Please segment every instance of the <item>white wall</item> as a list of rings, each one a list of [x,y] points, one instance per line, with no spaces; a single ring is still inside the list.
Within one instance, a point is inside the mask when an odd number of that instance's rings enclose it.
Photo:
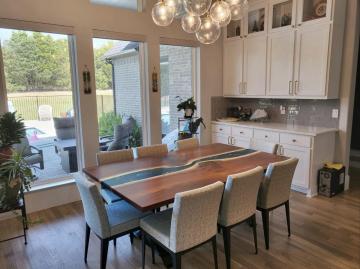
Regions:
[[[96,141],[98,137],[96,110],[95,84],[92,78],[92,84],[93,94],[85,95],[82,90],[82,77],[81,73],[86,65],[94,76],[94,68],[92,42],[93,33],[96,32],[98,37],[107,37],[129,40],[135,40],[144,41],[147,54],[146,62],[147,90],[150,105],[149,116],[151,131],[151,143],[157,143],[161,142],[160,97],[160,92],[154,93],[150,91],[150,78],[154,68],[158,71],[160,66],[159,58],[159,47],[160,39],[164,38],[176,43],[194,44],[194,36],[187,34],[182,30],[178,21],[170,27],[159,28],[154,24],[150,15],[154,0],[147,1],[146,10],[141,13],[112,7],[90,4],[90,0],[16,0],[0,0],[0,27],[8,26],[32,30],[51,31],[64,31],[74,33],[76,40],[78,75],[80,86],[79,98],[80,116],[84,153],[84,162],[86,166],[95,165],[95,154],[98,149]],[[200,52],[201,80],[201,108],[200,112],[210,126],[210,95],[221,95],[222,90],[221,75],[222,66],[221,41],[219,40],[216,44],[209,46],[201,46]],[[203,132],[203,143],[210,143],[210,128]],[[98,33],[103,33],[103,36],[99,36]]]

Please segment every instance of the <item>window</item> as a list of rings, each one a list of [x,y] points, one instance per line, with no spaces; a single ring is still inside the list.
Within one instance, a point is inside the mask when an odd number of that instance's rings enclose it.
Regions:
[[[69,45],[73,41],[72,36],[39,32],[4,29],[0,29],[0,36],[3,61],[8,108],[10,112],[15,112],[24,119],[26,130],[26,135],[19,145],[14,145],[14,149],[23,155],[28,163],[34,166],[34,172],[38,179],[34,184],[39,184],[72,178],[71,174],[78,171],[78,161],[76,133],[76,124],[74,108],[74,100],[71,67],[71,50]]]
[[[141,42],[124,41],[94,38],[93,41],[95,64],[95,71],[97,102],[97,107],[99,122],[99,133],[102,150],[115,150],[133,147],[141,146],[143,143],[144,106],[141,75],[142,65],[141,57],[142,53],[142,46]]]
[[[114,7],[127,9],[134,10],[138,10],[138,1],[136,0],[90,0],[91,3],[96,4],[112,6]]]
[[[160,45],[160,68],[161,102],[161,114],[163,143],[168,144],[169,149],[174,149],[174,144],[178,137],[179,125],[181,130],[181,124],[179,124],[179,119],[183,118],[184,113],[181,111],[177,111],[177,105],[181,99],[187,99],[195,95],[194,83],[195,77],[194,78],[195,65],[194,67],[195,48],[182,46]]]

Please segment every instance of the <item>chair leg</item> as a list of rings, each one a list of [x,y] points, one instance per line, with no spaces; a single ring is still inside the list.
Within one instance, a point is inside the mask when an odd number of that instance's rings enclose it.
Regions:
[[[257,238],[256,222],[256,214],[254,214],[251,218],[252,227],[253,231],[254,242],[255,248],[255,254],[258,254]]]
[[[145,243],[146,237],[145,232],[142,231],[142,237],[141,235],[142,239],[142,269],[145,269],[145,252],[146,248]]]
[[[174,257],[172,257],[173,259],[173,269],[181,269],[181,255],[176,253],[175,252],[172,256]]]
[[[116,247],[116,243],[117,243],[115,238],[114,240],[113,238],[113,243],[114,247]]]
[[[226,260],[226,268],[229,269],[231,268],[231,239],[230,241],[231,232],[230,234],[231,229],[226,227],[222,227],[223,238],[224,244],[224,248]]]
[[[26,212],[25,214],[23,208],[22,210],[22,222],[23,226],[24,240],[24,244],[27,245],[27,221]]]
[[[86,222],[85,240],[85,249],[84,258],[84,262],[87,263],[88,248],[89,244],[90,232],[90,228]]]
[[[129,236],[130,238],[130,242],[132,246],[134,242],[134,233],[132,232],[130,232]]]
[[[215,269],[218,269],[218,263],[217,252],[217,248],[216,235],[215,235],[212,240],[212,244],[213,252],[214,259]]]
[[[290,213],[289,202],[288,200],[285,204],[286,213],[287,225],[288,233],[288,237],[292,236],[291,235],[290,224]]]
[[[261,210],[262,216],[263,227],[265,240],[266,249],[268,250],[269,248],[269,210],[265,209],[263,209]]]
[[[151,250],[152,260],[152,264],[155,264],[156,263],[155,258],[155,246],[154,242],[151,241],[150,246],[151,244]]]
[[[107,239],[101,239],[101,252],[100,263],[100,267],[101,269],[105,269],[106,268],[107,258],[108,250],[109,240]]]

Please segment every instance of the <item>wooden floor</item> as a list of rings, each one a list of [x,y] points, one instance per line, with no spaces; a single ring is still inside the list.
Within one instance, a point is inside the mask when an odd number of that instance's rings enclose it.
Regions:
[[[319,268],[324,269],[333,268],[360,269],[360,170],[353,172],[351,189],[345,193],[332,198],[318,197],[309,199],[299,193],[291,193],[292,238],[287,237],[284,209],[276,209],[270,218],[270,251],[265,251],[260,214],[257,216],[259,243],[259,255],[254,255],[251,229],[245,224],[233,230],[232,235],[232,268],[308,268]],[[84,234],[84,222],[81,203],[75,203],[51,209],[30,215],[32,222],[29,232],[28,245],[24,246],[22,238],[0,244],[0,268],[24,269],[29,268],[40,269],[69,268],[99,268],[99,241],[95,236],[91,236],[88,265],[83,264]],[[127,236],[119,239],[117,249],[110,245],[107,269],[116,268],[132,269],[140,268],[140,241],[136,240],[132,247]],[[183,268],[213,268],[211,250],[210,245],[206,245],[183,256]],[[8,236],[19,230],[19,226],[15,220],[0,222],[0,237]],[[225,268],[222,237],[218,234],[218,252],[220,268]],[[164,268],[157,256],[157,265],[151,265],[151,259],[147,255],[147,268]]]

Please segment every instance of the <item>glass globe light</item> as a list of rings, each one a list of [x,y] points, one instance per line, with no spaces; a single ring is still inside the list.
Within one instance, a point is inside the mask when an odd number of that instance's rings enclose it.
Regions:
[[[166,5],[174,9],[175,16],[176,16],[180,15],[183,11],[183,4],[182,0],[166,0],[164,1]]]
[[[227,2],[223,1],[217,1],[217,2],[213,4],[210,10],[210,16],[213,21],[218,22],[221,27],[225,26],[229,24],[231,20],[231,13],[230,6]]]
[[[187,12],[192,14],[194,15],[201,16],[208,12],[211,6],[212,2],[212,0],[183,0],[184,7]]]
[[[231,19],[234,20],[239,20],[243,18],[243,10],[242,5],[234,5],[230,7],[231,11]]]
[[[249,5],[248,0],[243,0],[242,6],[244,10],[248,9]]]
[[[184,31],[188,33],[193,33],[197,32],[200,28],[201,24],[201,20],[199,16],[194,15],[187,13],[182,17],[181,24]]]
[[[215,42],[219,37],[221,33],[221,29],[219,24],[211,19],[208,15],[207,17],[203,18],[202,21],[201,26],[198,32],[196,32],[196,36],[199,41],[204,44],[211,44]]]
[[[242,0],[224,0],[231,6],[235,5],[239,5],[244,1]]]
[[[152,16],[154,23],[158,25],[159,26],[169,26],[172,22],[175,16],[175,14],[174,9],[166,5],[167,4],[163,1],[161,1],[154,5],[154,6],[152,10]]]

